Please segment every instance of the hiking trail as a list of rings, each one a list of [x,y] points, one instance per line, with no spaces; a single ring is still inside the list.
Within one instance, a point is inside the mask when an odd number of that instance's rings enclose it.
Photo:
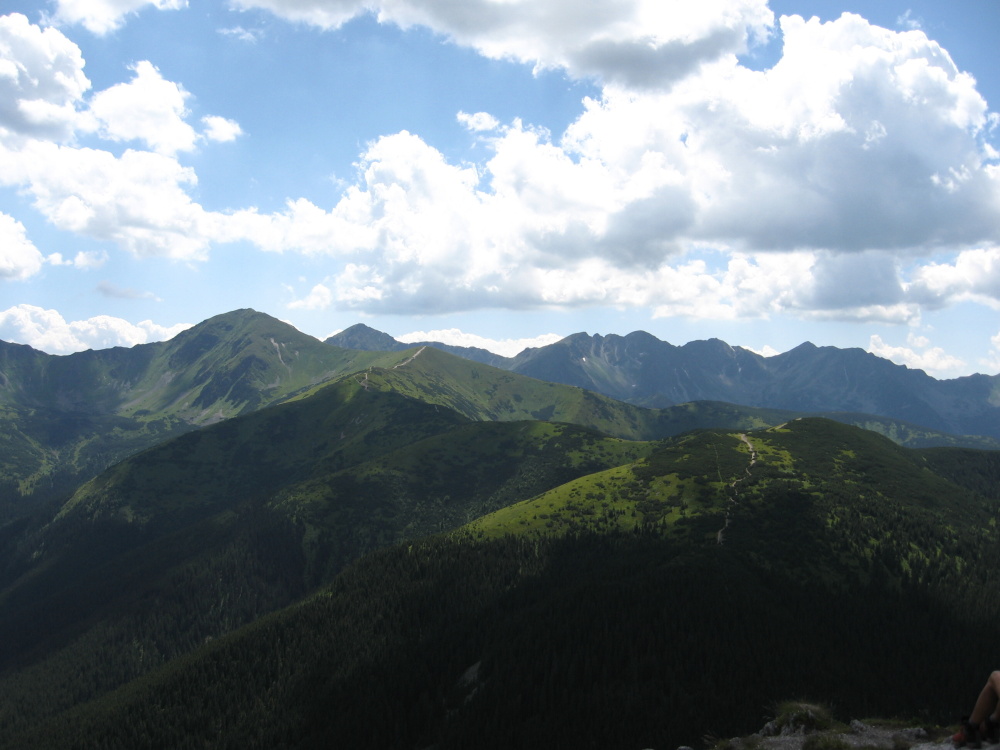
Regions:
[[[723,525],[717,532],[716,539],[718,545],[724,544],[724,535],[730,524],[731,520],[731,509],[738,503],[739,495],[738,485],[742,482],[744,482],[751,478],[751,470],[755,465],[758,459],[758,453],[753,445],[744,433],[740,433],[739,438],[749,448],[750,458],[748,465],[744,468],[744,476],[738,478],[731,482],[729,486],[731,491]]]

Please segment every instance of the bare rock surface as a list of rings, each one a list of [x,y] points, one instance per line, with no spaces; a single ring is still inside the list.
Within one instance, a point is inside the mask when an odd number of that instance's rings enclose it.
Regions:
[[[855,719],[848,724],[833,722],[820,708],[806,704],[797,704],[794,711],[768,723],[759,731],[748,736],[707,742],[710,750],[952,750],[950,728],[926,727],[898,722],[880,721],[863,722]],[[992,746],[984,743],[983,750],[1000,750],[1000,746]],[[676,750],[693,750],[686,746]]]

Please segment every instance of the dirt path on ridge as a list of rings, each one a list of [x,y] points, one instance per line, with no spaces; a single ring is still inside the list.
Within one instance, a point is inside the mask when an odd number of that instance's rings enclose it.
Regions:
[[[729,499],[729,507],[726,511],[724,523],[722,527],[718,530],[716,537],[717,544],[721,545],[724,544],[724,535],[730,524],[731,520],[731,515],[730,510],[738,501],[739,492],[738,487],[740,483],[748,480],[751,476],[751,470],[755,465],[758,459],[758,453],[750,441],[745,434],[741,433],[738,438],[747,445],[750,453],[750,460],[747,466],[744,470],[744,476],[734,480],[729,486],[731,491]]]

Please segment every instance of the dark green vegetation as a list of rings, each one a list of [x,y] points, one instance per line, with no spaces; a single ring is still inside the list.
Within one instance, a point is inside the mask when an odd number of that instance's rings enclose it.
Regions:
[[[119,460],[180,433],[276,403],[305,388],[361,368],[387,355],[345,350],[323,344],[270,317],[246,309],[212,318],[166,342],[59,356],[48,355],[22,345],[0,343],[0,522],[30,513],[41,505],[59,502],[78,484]],[[385,360],[391,365],[400,359],[396,354]]]
[[[95,694],[294,599],[335,575],[347,561],[383,545],[457,526],[489,510],[531,496],[581,474],[632,460],[648,452],[648,445],[629,443],[571,426],[542,423],[472,423],[456,413],[391,393],[365,389],[349,378],[304,399],[189,433],[120,463],[83,486],[45,527],[35,530],[12,525],[4,549],[5,583],[0,598],[0,667],[32,666],[15,680],[46,686],[47,699],[12,707],[5,719],[21,722]],[[133,654],[116,668],[108,668],[109,653]],[[86,671],[89,685],[82,687],[65,675]]]
[[[707,401],[651,411],[577,388],[539,381],[429,348],[367,355],[327,346],[334,360],[280,343],[280,324],[244,311],[197,327],[171,351],[194,367],[169,380],[190,383],[169,396],[106,369],[93,382],[117,383],[90,408],[49,370],[38,370],[34,391],[5,374],[10,446],[34,444],[49,457],[50,506],[0,525],[0,746],[17,748],[302,747],[674,747],[756,730],[778,699],[818,699],[851,716],[904,714],[947,723],[968,709],[1000,635],[999,453],[959,447],[907,449],[876,433],[833,421]],[[919,427],[855,414],[914,444],[930,435]],[[114,445],[135,455],[115,463],[103,425],[138,433]],[[93,477],[78,486],[82,463],[61,463],[94,447]],[[7,453],[3,470],[11,481],[25,481],[17,454]],[[196,420],[189,406],[201,398],[219,418]],[[44,396],[56,393],[59,408],[45,413]],[[72,433],[59,427],[71,412],[79,417]]]
[[[710,732],[722,737],[758,729],[769,706],[787,695],[808,695],[852,716],[903,714],[946,723],[968,707],[999,634],[997,503],[937,475],[927,454],[900,448],[882,437],[824,420],[799,420],[781,428],[746,434],[707,430],[668,441],[614,478],[583,476],[537,499],[521,503],[456,532],[384,548],[360,558],[312,596],[175,660],[93,703],[23,726],[5,743],[13,747],[304,747],[674,747]],[[534,517],[540,502],[563,521],[515,535],[496,533],[501,524]],[[604,495],[588,499],[582,491],[589,481],[606,483]],[[186,597],[209,583],[188,580]]]

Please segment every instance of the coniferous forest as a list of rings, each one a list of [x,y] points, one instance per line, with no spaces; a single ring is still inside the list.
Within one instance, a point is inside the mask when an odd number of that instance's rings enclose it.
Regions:
[[[724,426],[655,434],[660,415],[630,410],[576,389],[534,384],[444,355],[401,353],[394,367],[365,369],[294,393],[285,401],[173,436],[116,463],[33,513],[20,513],[0,527],[0,746],[7,748],[537,748],[672,748],[758,730],[782,699],[825,701],[840,717],[902,717],[929,724],[951,724],[967,713],[1000,644],[1000,453],[953,447],[907,449],[879,434],[828,419],[808,418],[769,422],[764,413],[728,410]]]

